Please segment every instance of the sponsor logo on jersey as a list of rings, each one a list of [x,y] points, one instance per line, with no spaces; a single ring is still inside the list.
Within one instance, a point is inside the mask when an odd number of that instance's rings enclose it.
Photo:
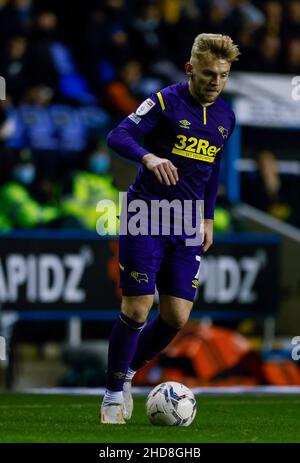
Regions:
[[[141,273],[134,271],[132,271],[130,275],[139,283],[141,283],[143,281],[147,283],[148,283],[148,275],[145,273]]]
[[[189,129],[191,124],[191,122],[187,120],[182,120],[178,121],[180,122],[180,127],[185,129]]]
[[[216,156],[218,152],[222,149],[223,145],[219,147],[214,145],[210,145],[209,141],[201,138],[199,139],[195,137],[188,137],[182,134],[176,135],[177,141],[174,145],[172,150],[172,154],[175,154],[193,159],[208,162],[214,162]]]
[[[156,104],[152,99],[148,98],[143,102],[142,102],[140,106],[137,108],[136,112],[135,112],[137,116],[142,116],[148,113],[155,105]]]
[[[223,138],[223,139],[227,139],[228,135],[228,129],[225,128],[221,126],[218,126],[218,129],[221,134]]]

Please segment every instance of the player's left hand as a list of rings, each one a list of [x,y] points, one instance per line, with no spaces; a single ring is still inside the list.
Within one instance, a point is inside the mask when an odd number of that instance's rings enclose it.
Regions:
[[[213,220],[211,219],[204,219],[204,230],[203,249],[204,254],[210,247],[213,243]]]

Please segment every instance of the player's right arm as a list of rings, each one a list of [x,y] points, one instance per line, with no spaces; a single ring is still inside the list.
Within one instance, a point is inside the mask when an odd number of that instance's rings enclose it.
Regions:
[[[151,171],[160,183],[168,185],[175,185],[178,180],[178,176],[177,169],[170,160],[158,156],[149,152],[137,142],[140,138],[150,131],[161,122],[163,117],[160,109],[158,100],[155,93],[138,107],[135,113],[131,114],[126,118],[115,128],[107,135],[107,142],[109,146],[122,156],[130,160],[143,163],[147,169]]]

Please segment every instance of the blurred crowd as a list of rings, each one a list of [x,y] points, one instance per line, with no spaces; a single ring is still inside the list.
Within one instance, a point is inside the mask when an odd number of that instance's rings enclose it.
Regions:
[[[105,145],[105,134],[120,118],[135,110],[139,103],[153,91],[185,78],[183,71],[194,38],[199,32],[228,33],[240,47],[242,52],[241,60],[235,65],[235,70],[300,74],[300,0],[267,0],[263,1],[237,0],[87,0],[73,3],[37,0],[0,0],[0,74],[6,80],[6,99],[0,103],[0,230],[46,226],[61,227],[65,226],[94,228],[96,217],[92,214],[96,199],[115,198],[119,189],[123,188],[124,170],[112,171],[112,155]]]
[[[288,222],[300,228],[300,213],[299,200],[300,188],[299,177],[290,174],[281,175],[279,171],[279,163],[275,154],[270,150],[264,149],[255,152],[256,170],[253,172],[243,173],[241,177],[241,194],[242,200],[280,220]]]

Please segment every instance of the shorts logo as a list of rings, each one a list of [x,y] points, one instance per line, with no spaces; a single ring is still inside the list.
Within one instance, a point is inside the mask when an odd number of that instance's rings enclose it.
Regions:
[[[155,105],[156,104],[152,99],[148,98],[137,108],[136,112],[135,112],[137,116],[142,116],[148,113]]]
[[[228,129],[225,128],[221,126],[219,126],[218,129],[221,134],[224,140],[225,139],[228,137]]]
[[[134,271],[132,271],[130,275],[139,283],[141,283],[143,281],[147,283],[148,283],[148,275],[145,273],[141,273]]]
[[[191,124],[191,122],[187,120],[182,120],[178,121],[180,122],[180,127],[185,129],[189,129]]]
[[[198,288],[199,282],[199,281],[195,279],[193,280],[192,281],[192,287],[196,289]]]

